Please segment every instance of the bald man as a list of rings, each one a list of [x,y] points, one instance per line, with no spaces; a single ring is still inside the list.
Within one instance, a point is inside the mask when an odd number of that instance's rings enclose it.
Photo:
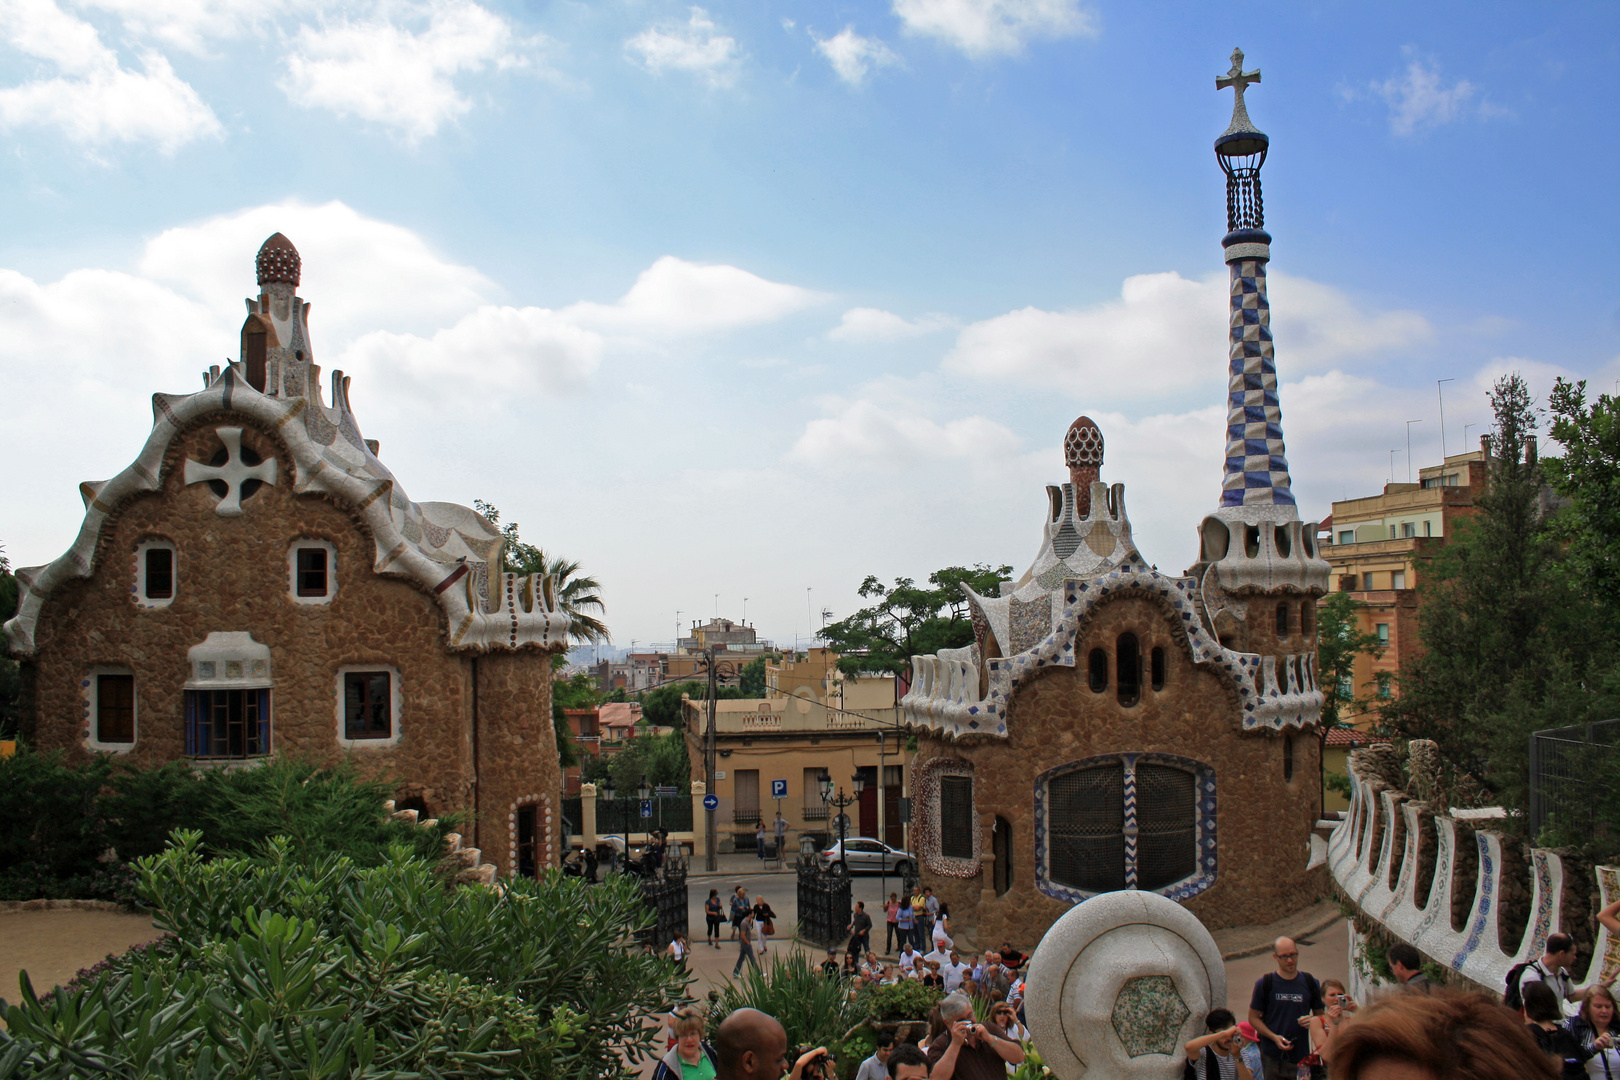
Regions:
[[[774,1017],[757,1009],[743,1008],[733,1012],[722,1021],[716,1033],[714,1044],[718,1060],[715,1080],[780,1080],[787,1067],[787,1042],[784,1028]],[[806,1077],[806,1067],[827,1054],[823,1046],[803,1054],[793,1065],[789,1080],[810,1080],[819,1075],[819,1070],[812,1068]]]
[[[1320,986],[1311,974],[1298,971],[1299,950],[1292,938],[1280,937],[1274,942],[1273,957],[1278,969],[1256,981],[1249,1009],[1249,1020],[1258,1032],[1263,1075],[1255,1080],[1293,1080],[1297,1073],[1299,1062],[1309,1053],[1309,1039],[1299,1021],[1303,1017],[1323,1014],[1323,1004]]]

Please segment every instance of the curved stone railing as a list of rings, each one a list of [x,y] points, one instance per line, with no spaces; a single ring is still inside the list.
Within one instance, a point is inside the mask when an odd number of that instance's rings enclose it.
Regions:
[[[1501,990],[1510,967],[1542,955],[1549,936],[1564,929],[1567,880],[1564,860],[1555,850],[1531,849],[1526,882],[1505,866],[1503,834],[1470,824],[1502,818],[1501,812],[1435,811],[1384,780],[1364,750],[1352,753],[1349,768],[1353,788],[1351,808],[1328,838],[1328,864],[1334,879],[1351,905],[1394,937],[1409,943],[1427,958],[1488,989]],[[1579,987],[1614,976],[1620,969],[1620,940],[1600,926],[1589,970],[1570,974]],[[1520,941],[1502,941],[1500,906],[1507,888],[1524,889],[1530,896],[1530,914]],[[1600,904],[1612,903],[1620,894],[1620,867],[1596,867]],[[1472,892],[1462,930],[1454,929],[1454,915]],[[1362,939],[1351,924],[1352,956]],[[1427,896],[1417,902],[1426,880]]]
[[[444,864],[452,872],[454,881],[458,884],[494,885],[497,878],[497,868],[492,864],[483,862],[481,849],[463,846],[461,834],[453,832],[445,835]],[[438,819],[419,820],[419,813],[415,809],[395,810],[395,800],[387,800],[384,804],[385,811],[392,820],[404,821],[424,827],[434,827]]]

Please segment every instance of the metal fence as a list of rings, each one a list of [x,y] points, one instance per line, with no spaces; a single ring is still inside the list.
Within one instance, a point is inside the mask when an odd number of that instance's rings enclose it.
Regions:
[[[1620,718],[1590,724],[1535,732],[1530,736],[1529,759],[1529,819],[1531,837],[1537,836],[1548,823],[1556,820],[1595,828],[1600,778],[1620,765]]]
[[[688,928],[687,864],[683,858],[669,858],[658,875],[642,879],[641,885],[645,904],[656,915],[653,925],[637,935],[639,940],[661,951],[678,932],[686,935]]]
[[[826,948],[838,947],[848,940],[852,916],[851,883],[847,874],[829,872],[823,869],[819,858],[812,854],[800,854],[797,866],[797,897],[799,920],[799,937]]]
[[[596,831],[598,835],[624,835],[639,843],[640,837],[650,830],[663,829],[673,832],[690,832],[693,827],[691,796],[685,795],[654,797],[651,801],[652,817],[641,818],[639,801],[632,797],[609,800],[599,797],[596,801]],[[561,799],[562,816],[573,834],[581,831],[583,819],[582,799],[579,795]]]

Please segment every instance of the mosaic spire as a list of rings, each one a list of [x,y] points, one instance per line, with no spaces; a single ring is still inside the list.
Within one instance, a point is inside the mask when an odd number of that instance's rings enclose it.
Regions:
[[[1228,233],[1222,242],[1230,272],[1229,368],[1228,421],[1222,506],[1294,506],[1282,427],[1266,279],[1270,236],[1265,230],[1259,173],[1268,152],[1269,139],[1250,122],[1243,96],[1247,87],[1260,82],[1260,70],[1242,71],[1242,50],[1233,50],[1231,71],[1216,80],[1217,89],[1234,89],[1234,113],[1231,125],[1215,142],[1216,155],[1227,178]]]

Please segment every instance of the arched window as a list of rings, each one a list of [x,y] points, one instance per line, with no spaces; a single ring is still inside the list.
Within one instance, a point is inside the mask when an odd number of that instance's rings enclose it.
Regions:
[[[1288,637],[1290,632],[1290,606],[1287,602],[1277,603],[1275,616],[1276,624],[1276,635],[1279,639]]]
[[[1301,603],[1300,618],[1301,633],[1307,637],[1315,633],[1316,600],[1312,599],[1307,599]]]
[[[1012,829],[1009,820],[999,815],[994,820],[993,853],[993,885],[997,895],[1004,895],[1009,891],[1012,881],[1013,861]]]
[[[1126,633],[1119,636],[1116,642],[1116,693],[1121,706],[1130,707],[1138,703],[1140,696],[1141,674],[1141,659],[1139,641],[1133,633]]]
[[[1283,749],[1283,769],[1285,782],[1291,782],[1294,774],[1294,738],[1291,733],[1284,736]]]
[[[1167,663],[1167,654],[1165,648],[1161,646],[1155,646],[1151,651],[1151,682],[1152,688],[1155,692],[1163,690],[1166,681]]]
[[[1213,770],[1198,762],[1170,755],[1125,753],[1092,758],[1058,767],[1036,780],[1036,885],[1046,894],[1071,903],[1102,892],[1141,888],[1181,901],[1208,888],[1215,881],[1215,786]]]
[[[1090,651],[1088,659],[1089,675],[1089,686],[1093,693],[1101,693],[1106,690],[1108,683],[1108,658],[1106,652],[1099,648],[1095,648]]]

